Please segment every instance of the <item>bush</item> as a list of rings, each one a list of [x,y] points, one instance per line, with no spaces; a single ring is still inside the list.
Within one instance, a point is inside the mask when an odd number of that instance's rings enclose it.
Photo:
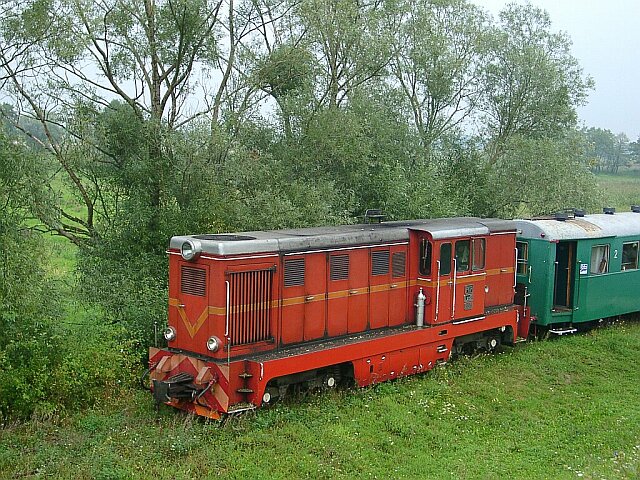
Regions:
[[[50,253],[41,235],[30,228],[29,211],[35,203],[47,197],[40,189],[46,182],[33,154],[17,143],[0,134],[0,256],[0,418],[27,418],[34,413],[49,414],[93,403],[109,390],[131,379],[131,346],[118,340],[124,337],[120,330],[104,326],[90,318],[72,319],[81,321],[79,326],[65,316],[62,286],[48,274],[52,270],[46,261]],[[78,317],[78,312],[70,312],[70,316]]]

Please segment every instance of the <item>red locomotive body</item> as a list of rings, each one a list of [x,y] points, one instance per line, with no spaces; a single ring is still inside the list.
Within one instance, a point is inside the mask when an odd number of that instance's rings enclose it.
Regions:
[[[341,379],[352,379],[361,386],[429,370],[469,345],[492,349],[501,343],[514,343],[518,329],[519,312],[513,304],[515,269],[515,223],[496,219],[457,218],[219,235],[173,237],[170,246],[168,343],[168,349],[150,348],[150,374],[155,400],[213,418],[273,401],[295,384],[332,387]]]

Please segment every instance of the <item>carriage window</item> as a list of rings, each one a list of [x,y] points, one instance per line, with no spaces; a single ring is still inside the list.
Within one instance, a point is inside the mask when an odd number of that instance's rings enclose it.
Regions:
[[[440,251],[440,275],[449,275],[451,271],[451,243],[445,243],[441,244]]]
[[[639,242],[630,242],[628,243],[623,243],[622,257],[622,261],[621,270],[631,270],[638,269],[638,250]]]
[[[517,273],[525,275],[527,270],[528,254],[528,243],[524,242],[516,242],[517,256]]]
[[[429,276],[431,273],[432,247],[431,243],[426,239],[422,239],[420,245],[420,260],[419,271],[421,275]]]
[[[473,239],[473,271],[483,270],[485,267],[485,239]]]
[[[609,260],[609,245],[597,245],[592,247],[591,258],[591,263],[590,272],[593,274],[600,274],[608,272]]]
[[[468,271],[470,263],[470,240],[463,240],[455,242],[455,248],[456,270],[460,272]]]

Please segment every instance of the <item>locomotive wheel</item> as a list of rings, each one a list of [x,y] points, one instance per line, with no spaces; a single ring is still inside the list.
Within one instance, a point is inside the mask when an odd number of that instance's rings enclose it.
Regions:
[[[275,401],[279,397],[278,392],[279,394],[278,389],[272,388],[267,388],[264,393],[262,399],[263,403],[268,404],[269,404]]]
[[[493,336],[492,336],[487,339],[486,344],[487,351],[492,352],[498,349],[499,348],[501,343],[499,337]]]
[[[264,393],[262,398],[262,402],[266,405],[272,405],[280,399],[285,396],[289,385],[283,385],[278,387],[276,386],[267,386]]]

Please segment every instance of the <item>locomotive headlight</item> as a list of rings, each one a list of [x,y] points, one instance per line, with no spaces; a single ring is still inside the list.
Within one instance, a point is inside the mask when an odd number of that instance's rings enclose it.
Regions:
[[[190,261],[193,260],[199,256],[201,252],[201,243],[196,240],[190,239],[182,243],[181,250],[181,254],[184,260]]]
[[[174,327],[170,326],[168,328],[164,330],[163,335],[165,339],[165,340],[170,341],[175,339],[177,333]]]
[[[214,352],[218,351],[221,345],[221,342],[217,337],[213,336],[207,340],[206,346],[209,351]]]

